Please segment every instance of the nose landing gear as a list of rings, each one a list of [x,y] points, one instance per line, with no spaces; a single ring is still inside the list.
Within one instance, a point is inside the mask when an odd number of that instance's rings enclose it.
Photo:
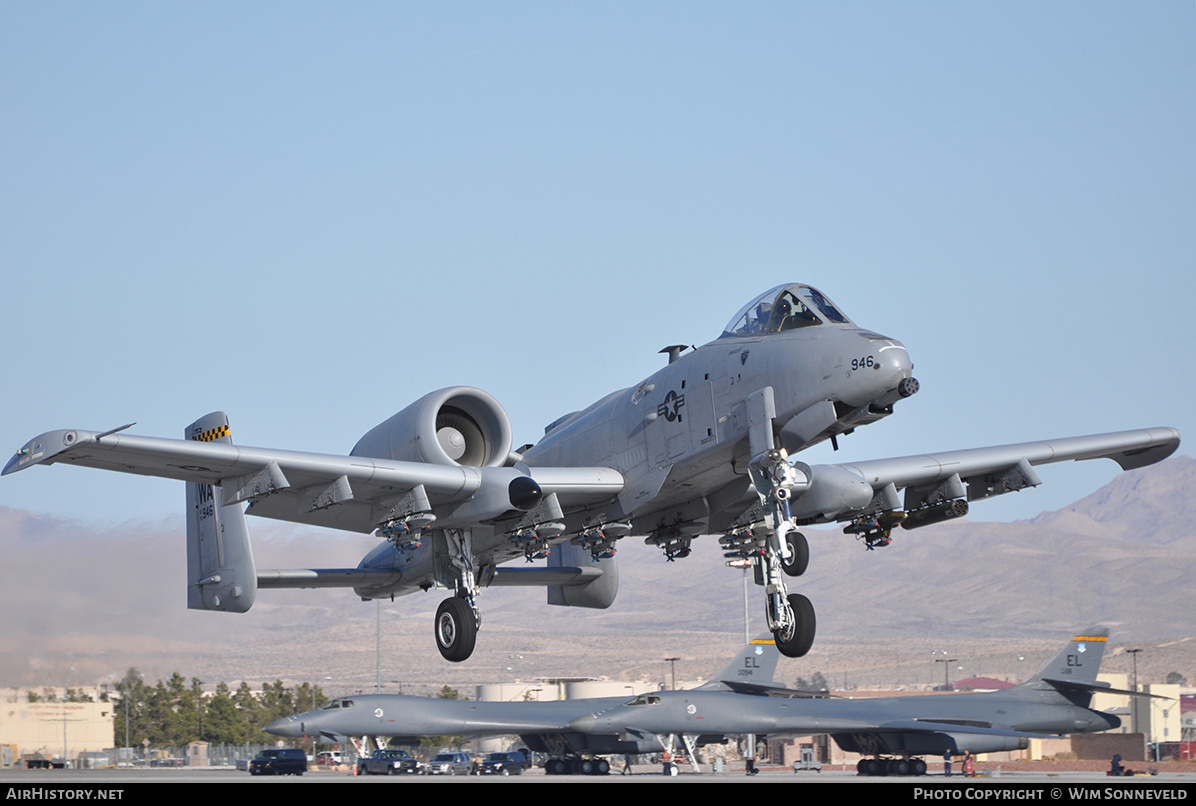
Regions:
[[[759,454],[750,464],[749,473],[760,499],[771,534],[754,554],[758,577],[763,579],[766,595],[766,612],[769,629],[773,632],[778,650],[787,657],[801,657],[808,653],[815,637],[816,621],[813,606],[805,595],[788,593],[784,577],[797,577],[804,573],[809,564],[809,549],[807,540],[797,529],[791,514],[790,501],[795,493],[800,494],[810,485],[809,473],[789,463],[784,449],[773,448]]]

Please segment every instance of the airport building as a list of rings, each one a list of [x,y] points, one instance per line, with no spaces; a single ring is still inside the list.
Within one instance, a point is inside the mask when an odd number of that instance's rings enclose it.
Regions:
[[[83,754],[103,751],[113,746],[114,720],[113,704],[109,702],[28,702],[28,697],[12,689],[5,691],[0,706],[0,766],[12,766],[21,763],[23,758],[74,759]]]

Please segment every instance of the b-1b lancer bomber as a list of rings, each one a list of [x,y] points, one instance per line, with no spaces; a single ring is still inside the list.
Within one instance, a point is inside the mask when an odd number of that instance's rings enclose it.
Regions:
[[[815,611],[806,596],[789,592],[787,580],[804,574],[810,554],[802,525],[838,522],[872,548],[888,544],[894,527],[913,528],[964,515],[970,502],[1040,484],[1036,464],[1110,457],[1126,470],[1157,462],[1177,450],[1180,436],[1174,428],[1157,428],[839,465],[808,465],[789,457],[893,414],[894,406],[919,390],[905,345],[855,324],[828,297],[806,284],[785,284],[766,291],[739,310],[716,339],[698,348],[665,347],[669,362],[653,375],[551,423],[538,443],[512,451],[512,426],[498,401],[478,389],[457,386],[430,393],[369,431],[345,457],[233,445],[225,413],[211,413],[186,428],[184,440],[131,436],[124,427],[98,432],[71,429],[43,433],[20,448],[2,472],[58,462],[183,480],[187,488],[188,608],[247,612],[260,588],[350,587],[365,601],[439,588],[452,592],[439,606],[433,628],[439,651],[452,662],[471,656],[480,623],[478,596],[489,585],[545,586],[550,605],[608,608],[617,596],[616,545],[621,538],[638,535],[673,559],[687,556],[695,536],[716,533],[727,554],[749,558],[764,592],[767,624],[783,654],[797,658],[809,651],[815,636]],[[377,535],[383,541],[353,568],[257,571],[253,558],[245,514]],[[505,562],[548,556],[546,567],[500,568]]]
[[[1109,632],[1093,628],[1074,636],[1040,672],[1023,684],[1001,691],[856,699],[817,696],[791,691],[773,680],[778,658],[772,640],[756,639],[716,677],[698,689],[652,692],[631,697],[539,702],[478,702],[380,694],[361,694],[338,698],[317,709],[274,721],[263,730],[285,737],[311,737],[338,743],[356,736],[414,741],[431,735],[489,736],[518,735],[527,748],[550,755],[545,767],[550,774],[604,774],[610,767],[601,754],[640,754],[676,750],[679,738],[693,759],[696,746],[724,742],[727,736],[753,734],[782,737],[829,734],[844,751],[862,754],[858,772],[870,775],[924,775],[928,767],[921,756],[1005,751],[1026,748],[1031,738],[1106,731],[1120,726],[1118,717],[1090,708],[1093,693],[1135,694],[1097,681]]]

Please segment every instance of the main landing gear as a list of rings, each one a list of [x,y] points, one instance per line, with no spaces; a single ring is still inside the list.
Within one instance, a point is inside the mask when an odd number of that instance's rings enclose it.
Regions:
[[[445,530],[447,543],[450,572],[456,587],[456,595],[444,600],[438,608],[434,623],[434,632],[438,649],[443,657],[450,662],[462,662],[469,658],[474,650],[481,618],[475,602],[479,590],[474,566],[471,529]]]
[[[876,758],[861,758],[857,764],[857,774],[864,776],[921,776],[927,773],[927,763],[921,758]]]
[[[445,659],[452,662],[460,662],[469,658],[475,647],[480,618],[471,598],[451,597],[443,601],[438,609],[435,621],[435,633],[438,649]]]

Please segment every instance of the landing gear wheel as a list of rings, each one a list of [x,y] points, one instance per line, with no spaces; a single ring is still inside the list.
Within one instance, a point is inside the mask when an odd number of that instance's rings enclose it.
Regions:
[[[435,620],[435,635],[439,651],[445,659],[451,662],[461,662],[469,658],[476,644],[477,630],[477,618],[472,608],[463,598],[453,597],[444,600],[439,607]]]
[[[807,539],[799,532],[791,532],[785,536],[789,558],[781,562],[782,571],[788,576],[793,577],[801,576],[807,569],[809,562],[809,548]]]
[[[921,759],[911,759],[911,766],[913,775],[918,776],[925,775],[927,771],[927,765],[925,761]]]
[[[795,624],[792,635],[787,642],[780,633],[774,633],[777,648],[780,653],[788,657],[801,657],[807,654],[812,646],[815,636],[816,625],[814,609],[808,598],[800,594],[790,594],[788,598],[788,602],[793,611]]]

